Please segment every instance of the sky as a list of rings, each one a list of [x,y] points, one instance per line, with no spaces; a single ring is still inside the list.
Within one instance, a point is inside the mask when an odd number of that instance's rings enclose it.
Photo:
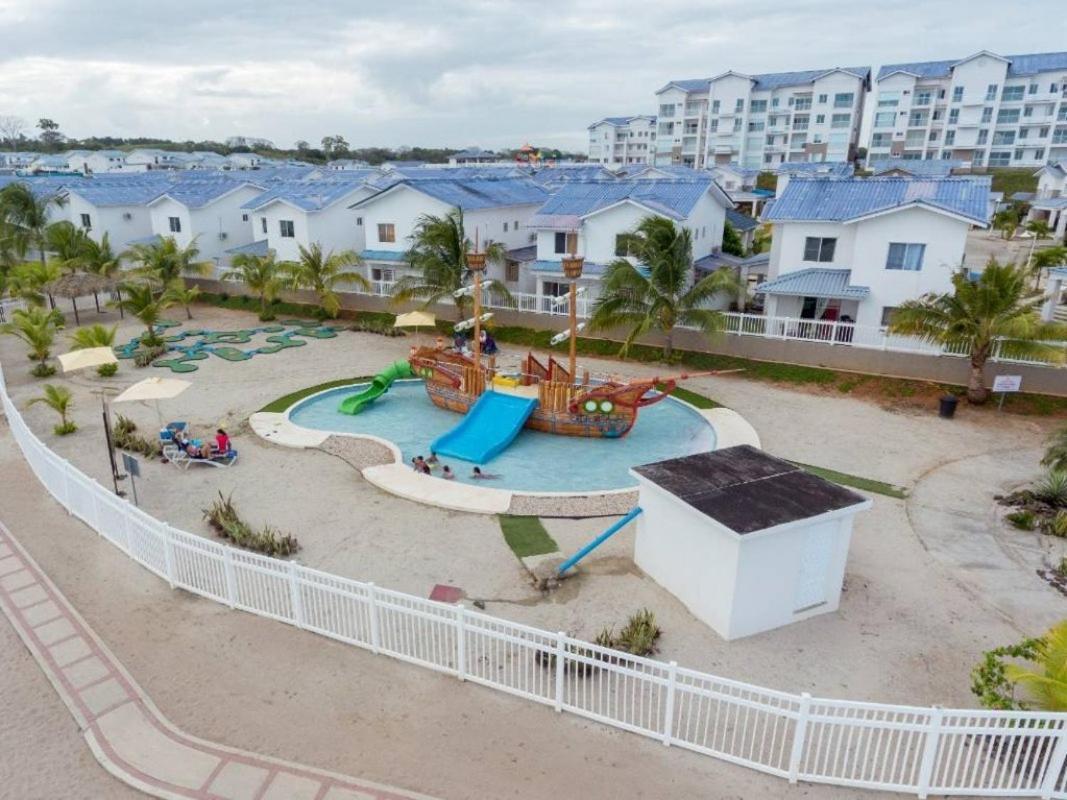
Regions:
[[[765,72],[954,58],[985,49],[1005,54],[1066,50],[1067,28],[1060,0],[1028,0],[1018,6],[998,0],[774,0],[539,0],[535,3],[510,0],[315,0],[299,3],[264,0],[185,0],[177,4],[104,0],[0,0],[0,115],[17,115],[34,126],[40,116],[55,119],[68,136],[102,135],[221,140],[233,135],[264,137],[285,148],[302,139],[317,144],[325,135],[342,134],[352,146],[516,147],[524,143],[585,151],[588,125],[602,117],[656,112],[654,92],[671,79],[708,77],[724,71]]]

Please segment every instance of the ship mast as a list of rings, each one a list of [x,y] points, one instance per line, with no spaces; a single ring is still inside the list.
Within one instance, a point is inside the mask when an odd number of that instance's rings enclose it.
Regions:
[[[563,272],[566,278],[570,280],[569,295],[569,354],[568,371],[572,385],[577,383],[576,374],[577,308],[577,282],[583,271],[584,257],[576,256],[578,234],[575,230],[571,244],[570,253],[561,259]]]
[[[482,298],[481,277],[486,267],[486,253],[479,252],[478,231],[476,227],[475,234],[474,251],[466,254],[467,267],[472,272],[474,279],[473,304],[474,322],[474,338],[472,348],[473,355],[476,366],[480,369],[481,343],[480,339],[481,327],[481,304]]]

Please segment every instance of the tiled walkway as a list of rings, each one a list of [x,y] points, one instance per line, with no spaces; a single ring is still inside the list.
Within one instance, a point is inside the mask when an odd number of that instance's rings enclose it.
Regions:
[[[205,800],[397,800],[427,797],[214,744],[182,733],[166,719],[2,523],[0,526],[0,608],[36,659],[74,717],[97,759],[112,775],[149,794],[165,798],[194,798]]]

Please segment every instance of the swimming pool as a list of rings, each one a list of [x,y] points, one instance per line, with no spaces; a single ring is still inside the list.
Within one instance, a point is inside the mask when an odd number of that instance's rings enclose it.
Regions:
[[[459,480],[489,487],[529,492],[588,492],[630,488],[637,484],[627,471],[632,466],[715,449],[715,435],[711,426],[694,408],[670,398],[640,411],[637,422],[629,434],[621,439],[597,439],[560,436],[524,429],[507,450],[483,467],[483,471],[500,477],[490,481],[472,481],[469,477],[474,464],[450,458],[442,460],[454,469]],[[421,381],[397,381],[386,394],[361,413],[354,416],[340,413],[336,408],[344,397],[364,389],[369,384],[356,384],[324,392],[301,401],[289,411],[292,423],[313,430],[376,436],[391,441],[401,450],[406,464],[417,455],[428,456],[431,442],[461,421],[458,414],[438,408],[430,400]]]

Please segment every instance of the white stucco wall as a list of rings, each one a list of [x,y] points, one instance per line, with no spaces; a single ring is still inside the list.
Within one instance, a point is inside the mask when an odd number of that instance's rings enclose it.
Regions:
[[[109,236],[109,240],[113,248],[117,251],[123,248],[129,241],[149,236],[153,233],[151,217],[148,207],[141,205],[119,206],[97,206],[87,201],[72,190],[68,195],[62,218],[69,219],[75,226],[82,227],[81,218],[82,213],[89,214],[91,223],[88,235],[98,243],[106,232]]]
[[[262,192],[259,188],[242,186],[202,207],[190,209],[183,204],[167,196],[161,197],[149,205],[152,231],[161,236],[173,236],[181,247],[186,247],[195,240],[200,252],[200,259],[215,261],[221,264],[228,260],[227,250],[251,243],[253,239],[252,213],[240,206]],[[181,232],[171,232],[169,217],[176,217],[180,220]]]

